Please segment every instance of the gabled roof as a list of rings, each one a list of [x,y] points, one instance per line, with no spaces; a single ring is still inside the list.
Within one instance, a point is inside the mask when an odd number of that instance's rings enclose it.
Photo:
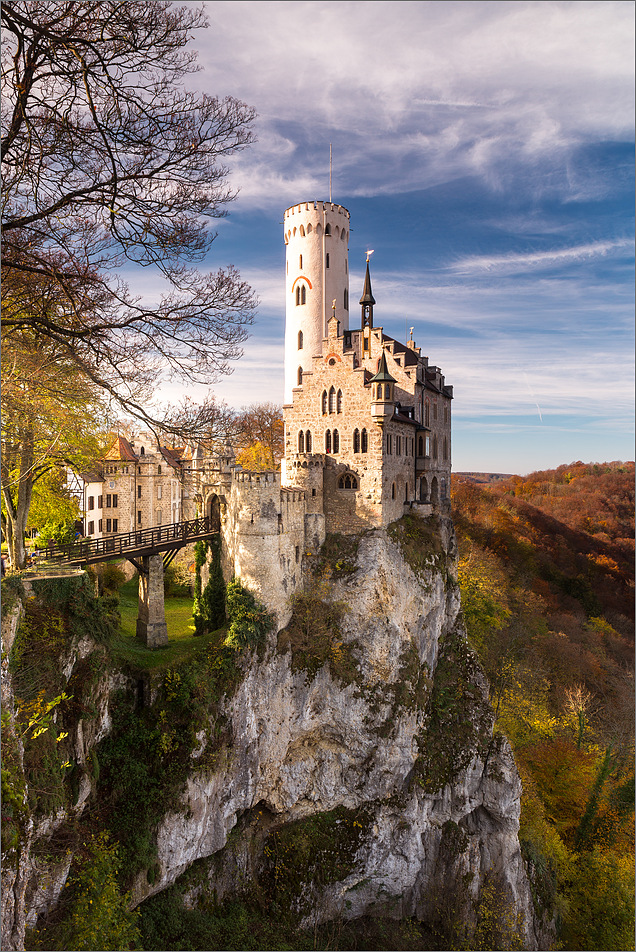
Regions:
[[[179,467],[180,461],[179,457],[183,451],[179,448],[173,448],[163,447],[159,446],[159,451],[166,462],[175,469]]]
[[[132,462],[137,462],[137,457],[129,441],[119,434],[115,439],[108,452],[104,454],[104,460],[112,461],[114,460]]]

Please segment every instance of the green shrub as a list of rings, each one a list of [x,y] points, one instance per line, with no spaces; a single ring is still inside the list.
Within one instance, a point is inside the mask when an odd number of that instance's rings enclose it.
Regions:
[[[104,563],[101,569],[100,573],[102,585],[104,592],[112,593],[116,593],[126,580],[126,575],[116,563]]]
[[[235,578],[227,585],[226,601],[227,615],[230,624],[226,644],[232,647],[240,649],[246,648],[252,649],[264,643],[267,633],[272,629],[274,624],[273,619],[266,609],[242,583],[239,578]]]
[[[172,562],[164,571],[164,595],[167,597],[188,597],[192,594],[191,587],[191,579],[190,574],[185,566],[180,563]]]
[[[107,834],[102,833],[92,837],[85,852],[72,871],[62,894],[66,914],[63,920],[37,934],[33,948],[39,949],[110,950],[134,949],[139,947],[138,910],[129,910],[130,896],[121,892],[117,879],[120,865],[119,849],[110,843]]]
[[[195,634],[199,636],[222,627],[226,621],[226,612],[225,608],[226,590],[222,572],[220,557],[220,543],[217,538],[207,543],[203,542],[197,543],[196,556],[196,570],[195,597],[193,611],[193,617],[195,624]],[[210,563],[208,582],[203,592],[201,586],[201,569],[206,560],[208,549],[212,554],[212,559]]]

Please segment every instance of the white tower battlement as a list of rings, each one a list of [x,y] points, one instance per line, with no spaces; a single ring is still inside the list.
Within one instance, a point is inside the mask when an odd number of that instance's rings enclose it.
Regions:
[[[292,403],[292,389],[302,384],[302,373],[312,370],[312,357],[322,353],[322,341],[327,335],[327,323],[333,314],[332,307],[334,300],[341,333],[349,327],[349,280],[348,267],[349,211],[336,203],[314,201],[294,204],[284,212],[284,239],[286,246],[286,318],[285,341],[285,403]]]

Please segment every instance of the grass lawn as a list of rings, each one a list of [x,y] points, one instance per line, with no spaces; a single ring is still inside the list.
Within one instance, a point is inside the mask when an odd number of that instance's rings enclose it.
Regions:
[[[218,641],[218,633],[200,637],[194,637],[194,622],[192,617],[193,597],[171,597],[165,599],[165,613],[168,631],[169,645],[165,648],[149,649],[136,639],[136,622],[138,610],[138,579],[135,577],[123,585],[119,590],[121,622],[119,636],[112,640],[111,647],[114,655],[118,660],[131,663],[137,668],[148,670],[158,670],[189,654],[206,648],[211,640]]]

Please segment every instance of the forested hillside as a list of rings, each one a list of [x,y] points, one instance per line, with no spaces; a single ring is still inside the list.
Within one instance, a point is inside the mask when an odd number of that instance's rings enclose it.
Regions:
[[[485,487],[457,477],[453,487],[453,513],[460,546],[459,577],[468,635],[484,663],[499,728],[512,742],[524,785],[521,835],[527,859],[533,864],[535,893],[551,903],[557,917],[559,940],[568,949],[633,949],[634,937],[634,748],[633,652],[634,584],[634,463],[575,464]]]

